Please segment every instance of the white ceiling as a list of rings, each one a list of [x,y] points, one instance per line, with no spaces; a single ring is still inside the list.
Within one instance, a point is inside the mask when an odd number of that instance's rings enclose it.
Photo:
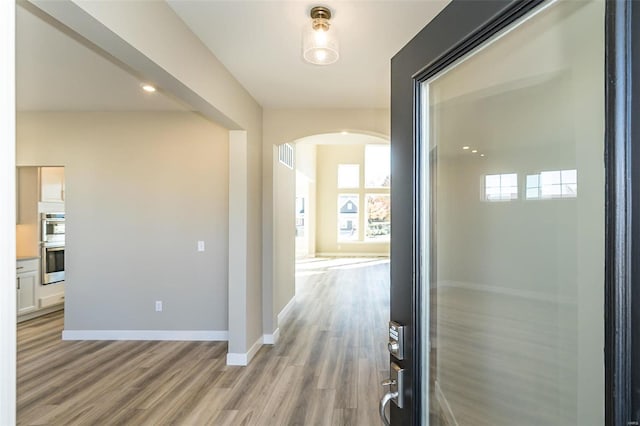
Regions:
[[[251,1],[239,0],[227,1],[167,0],[173,9],[263,107],[280,108],[388,108],[390,100],[390,59],[434,17],[447,4],[449,0],[428,0],[416,1],[398,0],[350,1],[334,0],[315,2],[306,0],[290,1]],[[337,63],[327,66],[316,66],[304,62],[301,53],[301,40],[303,28],[310,24],[309,10],[316,5],[328,6],[332,12],[332,28],[338,32],[340,47],[340,58]]]
[[[205,0],[168,0],[169,5],[263,107],[282,108],[388,108],[390,97],[390,59],[446,5],[449,0],[392,0],[352,1],[332,0],[319,3],[302,0],[285,1]],[[82,39],[65,34],[69,29],[62,30],[21,7],[17,7],[16,28],[16,82],[18,110],[188,110],[177,100],[159,93],[148,95],[139,90],[141,78]],[[332,26],[338,32],[341,48],[341,58],[336,64],[322,67],[304,63],[301,54],[302,31],[310,22],[308,15],[310,8],[319,4],[329,6],[333,13]]]
[[[171,98],[160,93],[148,94],[140,89],[141,79],[104,57],[104,52],[98,53],[22,7],[16,7],[16,102],[18,111],[75,111],[186,110],[183,106]]]

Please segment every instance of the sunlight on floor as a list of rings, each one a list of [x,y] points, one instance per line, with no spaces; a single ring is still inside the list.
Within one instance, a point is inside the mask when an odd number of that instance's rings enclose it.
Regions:
[[[334,270],[342,270],[360,268],[389,263],[389,258],[373,257],[369,258],[354,257],[350,258],[310,258],[300,259],[296,261],[296,276],[300,277],[321,274]]]

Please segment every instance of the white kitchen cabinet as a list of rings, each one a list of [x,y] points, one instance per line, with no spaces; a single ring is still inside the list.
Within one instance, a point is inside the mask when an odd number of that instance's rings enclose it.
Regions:
[[[64,202],[65,196],[65,188],[64,167],[40,167],[40,202]]]
[[[36,293],[39,283],[38,259],[29,259],[31,260],[17,261],[17,276],[16,280],[17,298],[17,311],[18,315],[28,313],[37,309],[36,300]]]

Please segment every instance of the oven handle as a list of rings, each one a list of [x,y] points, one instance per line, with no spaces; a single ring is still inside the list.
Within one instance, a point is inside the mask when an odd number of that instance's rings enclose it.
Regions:
[[[65,247],[63,246],[52,247],[44,246],[45,251],[61,251],[65,249]]]

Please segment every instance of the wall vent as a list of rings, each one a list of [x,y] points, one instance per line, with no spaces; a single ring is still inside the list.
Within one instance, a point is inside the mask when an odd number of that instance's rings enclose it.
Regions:
[[[286,143],[278,146],[279,151],[279,162],[292,169],[294,168],[294,150],[291,144]]]

